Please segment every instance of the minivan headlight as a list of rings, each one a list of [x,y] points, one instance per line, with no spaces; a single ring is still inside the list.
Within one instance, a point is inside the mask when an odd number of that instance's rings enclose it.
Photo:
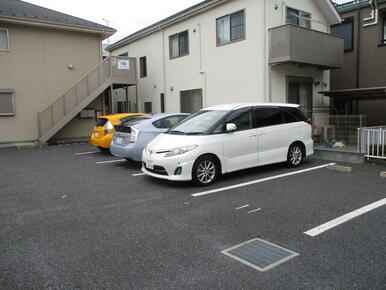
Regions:
[[[171,149],[165,155],[165,157],[169,157],[183,154],[192,150],[199,146],[197,145],[191,145],[187,146]]]

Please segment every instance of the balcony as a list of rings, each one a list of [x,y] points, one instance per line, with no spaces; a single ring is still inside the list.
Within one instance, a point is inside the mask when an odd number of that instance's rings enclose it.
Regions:
[[[288,64],[288,63],[297,64],[303,66],[312,66],[325,70],[343,68],[344,42],[342,38],[314,30],[290,24],[281,26],[270,29],[270,48],[269,65]]]

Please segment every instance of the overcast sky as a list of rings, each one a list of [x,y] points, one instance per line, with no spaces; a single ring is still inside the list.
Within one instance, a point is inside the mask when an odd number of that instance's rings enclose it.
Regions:
[[[98,23],[106,25],[106,21],[101,20],[105,19],[109,21],[109,26],[114,28],[118,31],[110,38],[110,42],[114,42],[144,27],[160,20],[182,10],[202,1],[203,0],[106,0],[27,0],[24,1],[58,11]]]

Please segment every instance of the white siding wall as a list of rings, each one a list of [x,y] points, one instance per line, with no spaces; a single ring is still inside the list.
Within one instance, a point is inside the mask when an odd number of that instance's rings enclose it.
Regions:
[[[313,20],[312,29],[328,32],[327,21],[313,0],[288,0],[284,1],[278,0],[238,0],[225,3],[198,15],[189,18],[113,51],[113,56],[126,52],[132,57],[147,56],[147,78],[139,78],[138,87],[139,104],[142,111],[144,101],[153,101],[153,112],[160,112],[160,93],[165,92],[166,112],[180,112],[180,90],[203,89],[203,107],[221,103],[242,102],[262,102],[266,101],[283,102],[287,101],[286,76],[294,76],[311,77],[316,81],[323,82],[329,84],[329,73],[312,68],[300,68],[295,65],[283,65],[270,68],[267,64],[268,58],[267,46],[268,36],[268,28],[285,24],[285,5],[305,11],[310,12]],[[223,16],[241,10],[245,9],[246,29],[246,39],[219,47],[216,43],[216,19]],[[189,55],[173,59],[169,59],[169,36],[186,30],[189,30]],[[314,88],[314,105],[329,105],[316,93],[321,90],[320,86]],[[135,90],[131,88],[130,95],[135,95]]]

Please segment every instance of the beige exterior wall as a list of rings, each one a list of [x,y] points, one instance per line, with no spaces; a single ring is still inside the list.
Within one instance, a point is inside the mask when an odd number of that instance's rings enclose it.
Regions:
[[[5,23],[0,22],[0,28],[7,28],[9,33],[10,52],[0,52],[0,88],[10,88],[14,89],[15,105],[15,116],[0,117],[0,131],[8,134],[1,134],[0,142],[9,142],[35,140],[38,138],[37,125],[37,112],[41,110],[77,81],[101,60],[101,40],[99,34],[93,34],[43,28]],[[95,121],[86,118],[85,120],[73,120],[73,129],[60,131],[58,136],[69,137],[87,136]],[[69,64],[74,65],[74,69],[68,69]]]
[[[315,81],[329,85],[329,72],[324,72],[315,68],[300,68],[296,65],[283,65],[272,67],[268,66],[268,54],[269,28],[285,24],[285,6],[310,12],[312,17],[312,29],[324,32],[329,32],[329,24],[317,5],[316,1],[292,0],[283,1],[279,0],[239,0],[230,1],[153,33],[145,37],[112,51],[112,55],[117,55],[126,52],[132,57],[146,56],[148,77],[142,79],[138,77],[138,92],[140,107],[143,111],[143,101],[153,101],[153,112],[160,112],[160,93],[165,93],[166,107],[166,112],[180,112],[180,92],[184,90],[197,89],[203,89],[203,107],[222,103],[243,102],[264,102],[268,101],[281,102],[287,102],[287,91],[286,76],[312,77]],[[216,18],[245,9],[246,35],[244,40],[218,47],[216,43]],[[186,30],[189,32],[189,55],[173,59],[169,59],[169,36]],[[322,88],[313,86],[314,106],[328,106],[328,99],[323,99],[318,93]]]

